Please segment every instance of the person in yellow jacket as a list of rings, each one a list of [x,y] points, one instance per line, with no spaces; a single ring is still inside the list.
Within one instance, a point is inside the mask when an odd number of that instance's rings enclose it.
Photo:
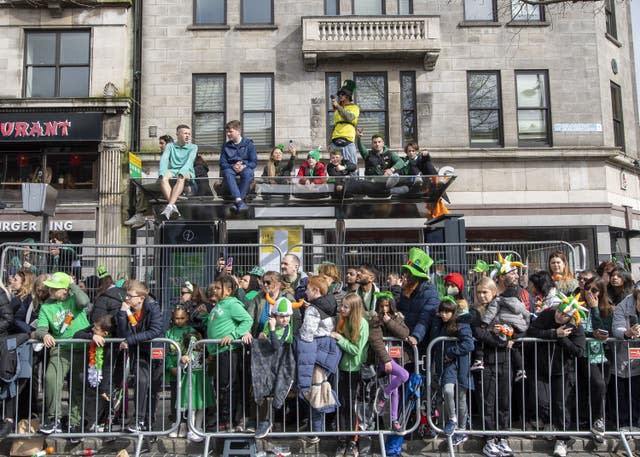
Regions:
[[[336,150],[340,150],[344,159],[356,165],[358,164],[358,154],[355,143],[356,131],[360,113],[360,107],[352,101],[355,90],[355,82],[351,80],[345,80],[342,86],[337,93],[337,98],[331,95],[331,101],[334,111],[333,120],[334,124],[331,139],[330,151]]]

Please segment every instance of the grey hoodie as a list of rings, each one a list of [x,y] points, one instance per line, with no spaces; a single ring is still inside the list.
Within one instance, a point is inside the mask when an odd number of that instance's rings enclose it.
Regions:
[[[523,303],[516,297],[508,297],[498,296],[487,307],[484,316],[481,318],[483,323],[492,325],[499,324],[507,324],[513,327],[516,332],[521,333],[526,332],[529,326],[530,320],[530,314]]]
[[[612,329],[613,337],[622,341],[616,342],[616,351],[615,358],[617,375],[623,378],[627,378],[640,375],[640,360],[629,360],[628,349],[640,347],[640,339],[627,339],[624,334],[627,328],[631,326],[630,320],[635,316],[636,322],[640,323],[636,306],[636,300],[633,294],[626,297],[615,307],[612,324]]]

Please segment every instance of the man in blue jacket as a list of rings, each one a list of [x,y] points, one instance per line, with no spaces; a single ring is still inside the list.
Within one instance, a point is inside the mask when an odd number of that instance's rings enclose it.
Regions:
[[[429,333],[432,320],[439,306],[440,302],[436,288],[430,281],[428,271],[433,262],[429,255],[421,249],[415,247],[410,249],[408,261],[401,267],[403,272],[403,282],[401,295],[398,304],[398,310],[404,314],[406,324],[410,331],[408,342],[414,346],[420,344]]]
[[[242,137],[241,132],[241,122],[238,120],[233,120],[224,125],[228,141],[223,144],[220,155],[220,164],[221,174],[233,197],[235,202],[235,207],[237,211],[247,210],[248,208],[244,201],[254,176],[254,170],[257,164],[257,155],[255,147],[252,140]],[[239,187],[236,180],[237,175],[240,177]]]

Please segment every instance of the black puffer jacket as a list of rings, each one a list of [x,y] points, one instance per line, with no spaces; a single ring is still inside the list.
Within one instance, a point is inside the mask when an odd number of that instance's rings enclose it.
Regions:
[[[106,314],[110,315],[115,319],[116,314],[124,301],[127,294],[123,288],[112,286],[96,298],[90,317],[90,322],[95,322],[102,316]]]

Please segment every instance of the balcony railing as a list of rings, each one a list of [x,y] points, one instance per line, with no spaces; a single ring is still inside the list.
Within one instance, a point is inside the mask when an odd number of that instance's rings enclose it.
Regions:
[[[422,59],[426,70],[432,70],[437,59],[440,49],[439,16],[343,16],[331,17],[323,16],[321,17],[302,17],[303,37],[303,49],[306,70],[313,71],[317,67],[318,61],[339,58],[369,57],[398,58],[416,57]]]

